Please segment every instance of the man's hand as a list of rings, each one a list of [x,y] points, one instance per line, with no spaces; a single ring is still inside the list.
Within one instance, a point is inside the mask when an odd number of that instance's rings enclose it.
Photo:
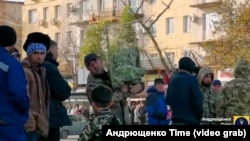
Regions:
[[[144,85],[142,84],[137,84],[135,85],[131,85],[129,86],[131,94],[135,94],[139,93],[144,90]]]

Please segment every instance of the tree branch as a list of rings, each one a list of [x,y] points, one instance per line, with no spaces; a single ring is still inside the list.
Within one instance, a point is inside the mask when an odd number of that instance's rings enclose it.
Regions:
[[[142,1],[136,11],[135,14],[138,14],[139,11],[142,7],[144,3],[144,0],[142,0]]]
[[[168,3],[170,4],[166,4],[165,2],[161,1],[163,5],[167,6],[165,8],[165,10],[164,8],[160,14],[159,12],[159,16],[158,14],[155,20],[153,20],[153,22],[147,27],[150,27],[157,22],[160,17],[169,9],[171,4],[172,4],[173,0],[172,0]]]
[[[120,1],[122,2],[124,6],[127,6],[127,3],[123,0]]]
[[[152,17],[158,12],[155,12],[155,13],[149,16],[144,22],[145,24],[150,21],[151,21]]]

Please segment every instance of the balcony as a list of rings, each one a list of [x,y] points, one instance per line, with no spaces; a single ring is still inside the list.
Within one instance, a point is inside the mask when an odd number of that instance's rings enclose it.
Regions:
[[[97,13],[99,12],[91,11],[87,14],[83,15],[80,15],[80,18],[78,20],[71,23],[72,25],[83,26],[81,25],[95,24],[99,23],[102,20],[107,20],[111,22],[115,22],[119,21],[119,20],[121,16],[121,11],[116,11],[108,10],[110,11],[106,10],[108,11],[104,11]]]
[[[87,25],[89,24],[89,17],[91,16],[87,15],[80,15],[79,19],[73,20],[75,21],[70,24],[73,25],[80,26]]]
[[[164,69],[164,67],[161,62],[160,59],[161,58],[153,58],[155,59],[150,59],[153,65],[153,68],[151,65],[148,59],[144,60],[142,60],[140,61],[141,65],[141,67],[147,70],[158,69]],[[167,58],[164,58],[164,59],[167,64],[169,68],[172,68],[172,66],[170,62],[169,62]]]
[[[32,1],[36,3],[38,3],[42,1],[40,0],[30,0]]]
[[[204,8],[208,8],[220,5],[220,3],[221,5],[223,1],[221,0],[193,0],[193,1],[190,6],[190,7],[204,9]]]
[[[103,11],[98,13],[100,14],[95,14],[98,12],[91,12],[91,14],[89,16],[89,24],[94,24],[98,23],[102,20],[107,20],[111,22],[115,22],[119,21],[120,16],[121,18],[121,12],[119,11],[111,10],[109,11]]]

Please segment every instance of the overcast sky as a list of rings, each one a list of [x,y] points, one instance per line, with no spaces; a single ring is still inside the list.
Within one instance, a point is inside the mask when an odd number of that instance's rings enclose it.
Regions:
[[[24,2],[24,0],[4,0],[4,1],[17,2]]]

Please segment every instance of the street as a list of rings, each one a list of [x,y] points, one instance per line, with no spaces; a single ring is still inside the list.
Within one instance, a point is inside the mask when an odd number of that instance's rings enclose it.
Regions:
[[[78,135],[70,135],[70,137],[69,135],[67,139],[60,139],[60,141],[77,141],[78,137]]]

